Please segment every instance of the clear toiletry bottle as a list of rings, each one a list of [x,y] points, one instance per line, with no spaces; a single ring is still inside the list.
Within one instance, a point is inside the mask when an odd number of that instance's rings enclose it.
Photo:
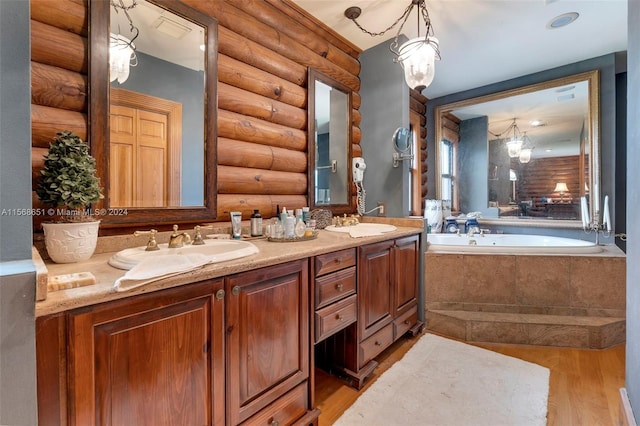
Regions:
[[[294,218],[293,213],[290,209],[287,213],[287,217],[285,218],[284,225],[284,230],[285,238],[294,238],[295,236],[295,216]]]
[[[258,209],[254,209],[253,213],[251,216],[250,225],[251,223],[251,229],[250,233],[252,237],[255,237],[262,236],[262,217]]]
[[[295,236],[298,238],[304,237],[307,227],[306,225],[302,219],[302,217],[300,217],[296,219],[295,230],[294,228]]]

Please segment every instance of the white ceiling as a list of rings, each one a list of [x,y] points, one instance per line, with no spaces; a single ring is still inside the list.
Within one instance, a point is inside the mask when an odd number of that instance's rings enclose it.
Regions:
[[[436,63],[435,81],[422,93],[429,98],[434,98],[532,73],[626,49],[627,45],[627,0],[427,0],[427,7],[436,36],[439,40],[442,59]],[[369,31],[378,32],[392,24],[409,4],[411,0],[295,0],[293,1],[357,46],[365,50],[382,42],[389,43],[398,31],[396,27],[382,37],[372,37],[361,32],[343,13],[348,6],[358,6],[363,10],[358,22]],[[563,28],[547,29],[546,25],[553,17],[569,12],[581,14],[575,22]],[[417,36],[415,8],[402,31],[409,38]]]

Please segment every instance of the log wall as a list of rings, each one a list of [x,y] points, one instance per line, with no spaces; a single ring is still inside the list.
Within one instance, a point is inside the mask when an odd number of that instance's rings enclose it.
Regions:
[[[419,137],[419,161],[421,173],[420,186],[419,190],[420,196],[420,205],[419,209],[423,215],[424,201],[428,198],[427,181],[427,176],[428,168],[427,161],[428,155],[427,148],[426,111],[426,103],[428,99],[417,90],[411,89],[410,92],[410,108],[411,122],[420,122]]]
[[[229,220],[229,210],[241,210],[247,218],[254,208],[260,209],[264,217],[275,215],[275,206],[300,207],[307,205],[307,70],[310,66],[340,81],[353,91],[353,118],[352,147],[354,156],[361,156],[359,56],[360,50],[288,0],[228,0],[222,1],[182,0],[188,5],[216,19],[219,25],[218,56],[218,221]],[[87,112],[90,100],[87,80],[88,62],[88,28],[89,16],[87,0],[31,0],[32,141],[34,186],[43,162],[42,157],[56,132],[66,129],[73,131],[86,141],[88,132]],[[39,218],[35,218],[34,229],[39,230]],[[42,207],[34,195],[34,207]]]

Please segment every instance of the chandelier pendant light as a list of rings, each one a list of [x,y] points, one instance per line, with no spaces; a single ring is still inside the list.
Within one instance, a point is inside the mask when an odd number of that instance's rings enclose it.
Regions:
[[[435,74],[435,60],[440,60],[439,41],[433,34],[433,29],[427,9],[425,0],[412,0],[401,16],[390,26],[382,32],[374,33],[363,28],[356,20],[361,15],[361,9],[357,7],[351,7],[345,10],[345,16],[354,22],[359,29],[372,36],[379,36],[384,34],[400,23],[400,26],[390,47],[391,52],[395,54],[394,62],[398,63],[403,67],[405,80],[408,86],[417,90],[428,87],[433,81]],[[418,36],[409,40],[401,45],[399,43],[399,37],[410,14],[414,7],[418,8],[417,18]],[[421,15],[425,25],[425,35],[420,37],[420,19]]]
[[[133,42],[139,35],[139,30],[133,23],[128,11],[137,5],[135,0],[128,6],[125,5],[123,0],[112,0],[111,4],[117,14],[121,9],[129,23],[130,31],[134,36],[130,39],[120,34],[110,33],[109,58],[109,67],[110,83],[117,80],[121,85],[128,79],[130,71],[130,67],[137,65],[137,57],[135,51],[135,46]]]

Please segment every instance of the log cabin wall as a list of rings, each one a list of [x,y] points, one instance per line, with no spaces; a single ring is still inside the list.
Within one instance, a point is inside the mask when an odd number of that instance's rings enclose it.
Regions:
[[[419,214],[424,214],[423,208],[426,200],[428,198],[427,177],[428,168],[427,161],[428,155],[427,148],[426,111],[426,103],[428,99],[417,90],[410,89],[410,110],[411,122],[420,123],[419,134],[419,152],[416,154],[419,155],[420,175],[420,186],[419,190],[415,189],[419,194],[419,206],[414,213]]]
[[[534,207],[545,207],[540,199],[551,197],[556,201],[560,201],[561,195],[553,192],[557,182],[565,182],[569,190],[564,196],[565,202],[573,198],[573,202],[577,202],[581,194],[580,189],[580,156],[570,156],[533,159],[528,163],[524,164],[517,164],[515,167],[517,171],[519,179],[517,186],[519,201],[523,201],[532,200]]]
[[[299,208],[307,204],[307,68],[311,67],[340,81],[353,91],[352,156],[362,156],[360,124],[360,64],[358,60],[360,50],[288,0],[231,0],[204,2],[200,0],[182,0],[188,5],[218,20],[218,202],[217,221],[228,220],[230,210],[246,210],[258,208],[265,217],[274,216],[277,205]],[[34,186],[43,164],[43,158],[55,133],[66,129],[76,133],[87,141],[88,129],[87,114],[89,102],[88,77],[88,28],[89,14],[87,0],[31,0],[32,144],[32,167]],[[41,218],[34,217],[34,229],[39,231]],[[42,207],[34,192],[33,207]]]

